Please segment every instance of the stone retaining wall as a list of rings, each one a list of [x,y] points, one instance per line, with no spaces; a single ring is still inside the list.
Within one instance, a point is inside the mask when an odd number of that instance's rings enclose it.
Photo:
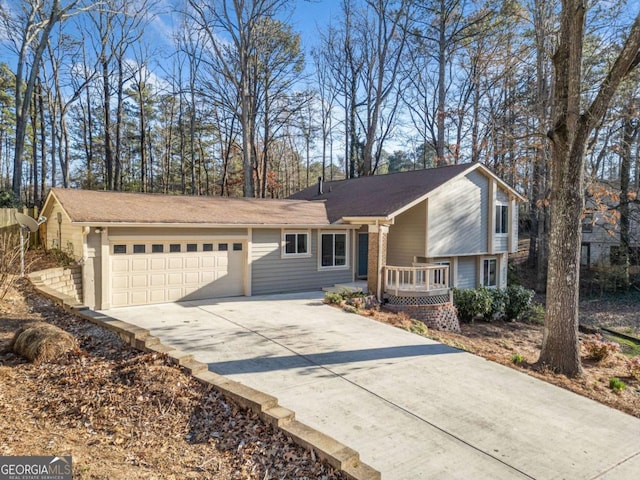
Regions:
[[[78,302],[82,302],[82,266],[74,266],[72,267],[58,267],[34,272],[29,274],[29,278],[34,285],[45,287],[60,293],[64,296],[73,298]]]

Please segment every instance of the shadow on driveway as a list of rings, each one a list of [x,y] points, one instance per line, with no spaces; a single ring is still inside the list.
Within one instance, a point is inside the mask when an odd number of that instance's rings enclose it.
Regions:
[[[426,345],[415,345],[334,352],[310,354],[301,354],[271,357],[255,357],[244,359],[212,363],[208,364],[209,368],[217,373],[224,375],[251,373],[257,373],[317,366],[343,364],[401,358],[460,353],[463,351],[441,344],[428,344]]]

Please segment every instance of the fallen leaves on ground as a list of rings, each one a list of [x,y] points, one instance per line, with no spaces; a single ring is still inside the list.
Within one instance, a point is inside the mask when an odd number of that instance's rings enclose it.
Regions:
[[[78,339],[80,349],[64,355],[54,362],[34,365],[11,353],[0,354],[0,455],[73,455],[74,478],[85,479],[271,479],[340,479],[345,477],[321,461],[311,452],[296,445],[280,431],[266,424],[254,414],[226,400],[213,389],[200,383],[178,367],[170,365],[162,355],[135,351],[127,346],[114,334],[68,314],[23,286],[24,296],[14,291],[9,302],[3,305],[5,314],[0,325],[0,349],[6,346],[14,330],[24,321],[43,320],[53,323],[71,333]]]

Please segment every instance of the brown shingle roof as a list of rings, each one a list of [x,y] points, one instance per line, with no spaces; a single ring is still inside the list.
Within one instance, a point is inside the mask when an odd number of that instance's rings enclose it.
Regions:
[[[253,199],[220,197],[184,196],[63,189],[55,188],[52,192],[73,222],[103,224],[113,223],[136,224],[214,224],[237,225],[325,225],[329,223],[324,203],[290,200]]]
[[[336,181],[324,182],[322,195],[318,195],[318,185],[312,186],[295,194],[288,198],[300,200],[326,200],[329,219],[333,222],[343,217],[387,217],[407,205],[432,191],[477,164],[468,163],[428,169],[372,176]]]

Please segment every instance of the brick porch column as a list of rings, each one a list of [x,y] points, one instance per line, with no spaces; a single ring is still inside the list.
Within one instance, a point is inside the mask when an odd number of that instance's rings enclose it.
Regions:
[[[368,268],[367,285],[369,293],[376,296],[381,301],[383,290],[383,268],[386,264],[387,252],[387,236],[389,227],[386,225],[369,225],[368,230]]]

